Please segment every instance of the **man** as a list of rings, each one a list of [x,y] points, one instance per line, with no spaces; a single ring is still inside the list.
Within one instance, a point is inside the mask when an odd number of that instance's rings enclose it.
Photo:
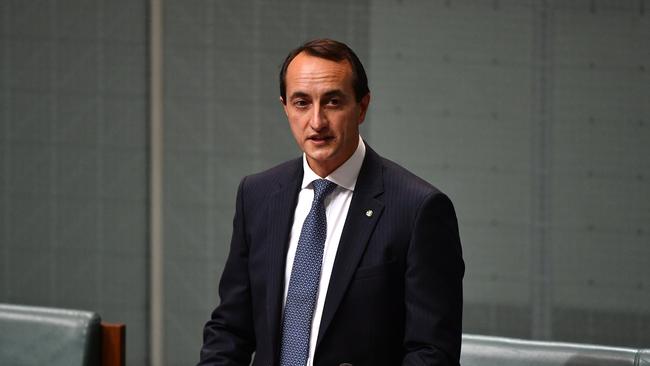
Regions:
[[[220,283],[221,302],[205,326],[200,365],[248,365],[254,352],[254,365],[304,366],[371,365],[459,365],[461,335],[463,263],[455,213],[451,201],[434,187],[394,163],[379,156],[359,137],[359,126],[364,120],[370,100],[365,71],[354,52],[341,42],[323,39],[308,42],[290,53],[282,66],[280,77],[281,101],[295,139],[304,153],[303,157],[244,178],[239,186],[230,252]]]

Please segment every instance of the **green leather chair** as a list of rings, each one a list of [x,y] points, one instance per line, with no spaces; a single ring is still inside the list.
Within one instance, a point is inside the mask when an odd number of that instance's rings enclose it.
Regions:
[[[639,349],[582,344],[555,342],[534,341],[499,337],[472,335],[463,335],[461,355],[461,365],[466,366],[650,366],[650,349]]]
[[[125,329],[123,325],[102,324],[99,315],[93,312],[4,304],[0,304],[0,365],[21,366],[43,365],[54,366],[97,366],[107,364],[105,360],[106,355],[112,357],[114,364],[124,364],[124,343]],[[115,346],[122,347],[118,349],[109,349]],[[110,337],[117,334],[118,338]],[[115,352],[120,352],[116,357]]]

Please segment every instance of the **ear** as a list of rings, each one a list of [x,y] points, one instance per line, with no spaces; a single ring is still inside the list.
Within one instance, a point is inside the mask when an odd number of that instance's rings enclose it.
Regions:
[[[283,107],[285,114],[286,115],[288,116],[287,106],[286,102],[282,96],[280,96],[279,99]]]
[[[362,99],[359,103],[360,107],[360,111],[358,123],[361,124],[365,120],[366,112],[367,112],[370,101],[370,93],[367,93]]]

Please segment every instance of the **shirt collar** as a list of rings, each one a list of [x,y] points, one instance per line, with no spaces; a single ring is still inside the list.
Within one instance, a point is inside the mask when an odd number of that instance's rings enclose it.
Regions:
[[[339,186],[351,191],[354,191],[356,183],[366,152],[365,144],[359,135],[359,142],[357,148],[351,157],[324,179],[330,180]],[[306,159],[306,156],[303,152],[303,168],[304,172],[302,184],[303,189],[307,187],[312,182],[317,179],[322,179],[309,166]]]

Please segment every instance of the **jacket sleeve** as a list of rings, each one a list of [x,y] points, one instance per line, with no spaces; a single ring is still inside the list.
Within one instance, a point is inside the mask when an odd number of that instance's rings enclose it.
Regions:
[[[219,285],[219,294],[221,302],[212,313],[211,319],[206,323],[203,333],[203,344],[200,354],[199,366],[250,365],[251,356],[255,349],[255,340],[252,311],[251,294],[248,270],[248,257],[249,253],[246,238],[244,207],[245,177],[238,188],[230,251]]]
[[[404,345],[406,353],[402,365],[459,365],[462,330],[462,308],[463,304],[462,281],[464,274],[464,266],[456,216],[453,205],[447,196],[439,192],[434,192],[425,198],[417,211],[406,260],[405,283],[405,324]]]

